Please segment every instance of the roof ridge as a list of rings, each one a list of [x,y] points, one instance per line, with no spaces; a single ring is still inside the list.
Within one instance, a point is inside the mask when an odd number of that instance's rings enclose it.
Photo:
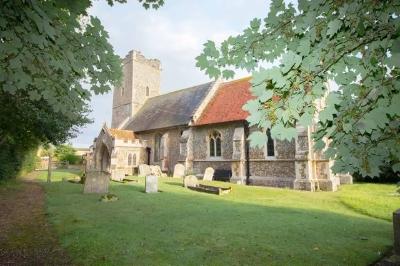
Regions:
[[[214,82],[216,81],[208,81],[210,82],[203,83],[189,87],[181,89],[180,89],[173,91],[162,94],[149,98],[149,99],[153,99],[161,96],[165,96],[166,95],[175,93],[190,89],[191,89],[204,85],[209,84]]]

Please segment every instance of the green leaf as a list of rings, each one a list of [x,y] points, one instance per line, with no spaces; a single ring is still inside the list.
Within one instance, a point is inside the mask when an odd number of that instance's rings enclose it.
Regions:
[[[258,100],[259,99],[252,99],[254,100],[250,100],[241,108],[244,110],[250,112],[248,113],[253,113],[258,112],[259,108],[260,108],[260,104]]]
[[[310,112],[306,112],[300,116],[299,121],[300,125],[305,126],[303,127],[307,127],[311,125],[313,118],[313,114],[309,113]]]
[[[248,138],[248,139],[250,142],[251,147],[257,147],[262,148],[265,144],[267,140],[267,135],[264,133],[260,131],[255,131],[253,132],[252,132]]]
[[[342,21],[338,19],[334,19],[328,23],[327,36],[331,38],[336,34],[341,27],[342,25]]]
[[[323,140],[319,140],[315,142],[314,147],[315,150],[320,151],[324,149],[326,145],[324,141]]]
[[[293,66],[293,68],[297,68],[300,64],[302,59],[301,56],[298,55],[292,51],[289,51],[283,55],[282,58],[282,62],[283,66],[281,70],[284,74],[288,72]]]

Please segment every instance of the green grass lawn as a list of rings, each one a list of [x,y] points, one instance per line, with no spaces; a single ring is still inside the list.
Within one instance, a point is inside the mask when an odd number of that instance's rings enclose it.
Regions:
[[[162,192],[154,194],[145,194],[143,177],[138,183],[111,183],[110,192],[119,196],[119,201],[105,203],[99,201],[100,195],[84,195],[82,185],[65,182],[56,182],[44,185],[47,192],[47,210],[63,245],[78,264],[87,265],[270,265],[365,265],[373,262],[382,256],[392,245],[392,225],[387,220],[393,210],[400,206],[398,197],[387,195],[388,191],[396,186],[368,185],[356,185],[343,187],[341,191],[336,193],[324,192],[312,193],[308,192],[260,187],[250,187],[214,182],[214,184],[231,185],[234,190],[228,195],[222,196],[200,193],[183,188],[179,179],[160,179],[159,188]],[[74,174],[66,171],[53,175],[55,181]],[[385,199],[391,203],[380,208]],[[371,209],[367,216],[363,209]],[[45,173],[42,173],[40,178],[45,181]],[[364,202],[360,207],[357,202]]]

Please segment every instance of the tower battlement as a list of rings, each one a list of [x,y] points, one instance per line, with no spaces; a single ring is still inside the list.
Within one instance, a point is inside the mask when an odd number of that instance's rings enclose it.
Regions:
[[[132,50],[123,58],[123,80],[120,86],[113,89],[113,102],[112,119],[111,128],[119,128],[123,122],[134,116],[147,99],[151,97],[158,96],[160,93],[160,85],[161,63],[159,59],[147,59],[140,51]]]

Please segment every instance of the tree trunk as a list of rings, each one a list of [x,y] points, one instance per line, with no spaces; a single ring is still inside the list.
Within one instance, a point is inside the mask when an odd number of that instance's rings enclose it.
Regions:
[[[52,155],[49,154],[48,166],[48,170],[47,181],[49,184],[51,181],[52,165]]]

